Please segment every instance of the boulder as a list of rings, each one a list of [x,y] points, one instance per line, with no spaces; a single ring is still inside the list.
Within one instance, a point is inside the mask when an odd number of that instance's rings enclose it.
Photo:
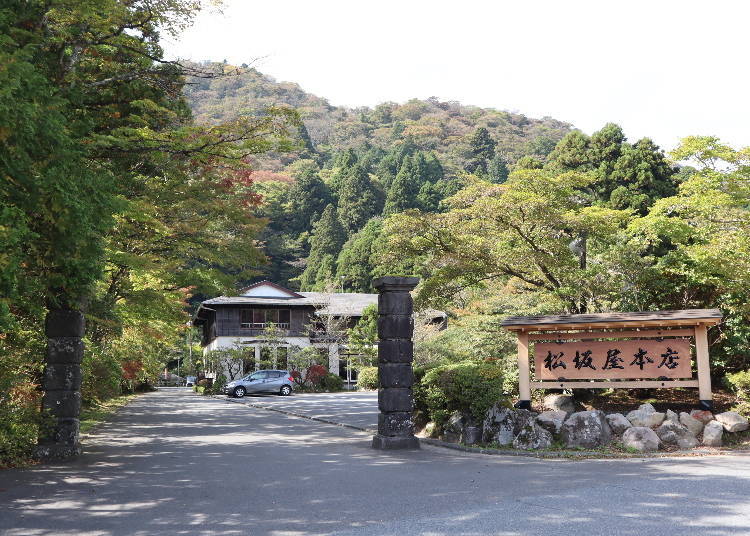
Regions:
[[[533,420],[536,414],[524,409],[512,409],[496,404],[486,412],[483,426],[482,441],[486,443],[496,442],[500,445],[511,445],[515,437],[530,420]]]
[[[715,415],[716,420],[723,425],[725,431],[730,432],[738,432],[746,430],[750,427],[747,419],[735,412],[730,411]]]
[[[689,430],[696,436],[702,433],[704,427],[704,423],[685,412],[681,412],[679,416],[679,422]]]
[[[536,417],[537,424],[552,434],[559,434],[563,424],[567,416],[567,412],[560,410],[555,411],[551,410],[542,413]]]
[[[665,421],[667,421],[672,422],[676,424],[680,424],[680,422],[678,414],[673,411],[669,409],[666,412],[665,417]]]
[[[552,445],[552,434],[543,428],[534,421],[530,420],[526,424],[519,432],[512,442],[513,447],[517,449],[528,450],[532,450],[548,448]]]
[[[629,420],[619,413],[614,413],[606,416],[607,422],[612,430],[616,434],[622,434],[628,429],[632,427],[632,425]]]
[[[698,409],[690,411],[690,416],[697,420],[701,421],[704,425],[714,419],[713,415],[710,411],[706,410],[696,410]]]
[[[543,406],[545,410],[560,411],[565,411],[567,415],[569,415],[575,412],[575,405],[573,396],[569,395],[555,394],[550,394],[545,397],[543,401]]]
[[[447,422],[444,427],[444,431],[453,433],[457,435],[462,435],[466,423],[466,419],[462,413],[458,411],[454,411],[450,416]]]
[[[724,428],[720,422],[713,420],[706,424],[703,430],[703,445],[710,446],[716,446],[714,447],[722,446],[722,439]]]
[[[656,429],[656,434],[663,443],[670,445],[675,445],[682,449],[687,449],[695,447],[698,443],[696,437],[684,426],[680,424],[676,424],[670,421],[666,421]]]
[[[657,412],[651,404],[647,403],[641,405],[638,409],[630,412],[626,416],[633,426],[642,427],[653,427],[658,426],[665,420],[665,414]]]
[[[649,452],[658,450],[660,441],[658,436],[651,428],[645,427],[632,427],[625,430],[622,439],[623,444],[627,447],[635,449],[641,452]]]
[[[564,423],[561,432],[562,439],[568,447],[579,447],[590,448],[608,444],[611,439],[612,432],[603,412],[598,410],[573,413]]]

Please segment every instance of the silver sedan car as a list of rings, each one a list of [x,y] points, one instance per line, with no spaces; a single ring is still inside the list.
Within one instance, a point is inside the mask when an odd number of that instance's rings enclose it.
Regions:
[[[257,371],[237,380],[233,380],[226,384],[223,390],[224,394],[240,398],[247,394],[262,393],[275,393],[283,396],[287,396],[291,394],[293,390],[293,378],[289,371],[285,370],[264,370]]]

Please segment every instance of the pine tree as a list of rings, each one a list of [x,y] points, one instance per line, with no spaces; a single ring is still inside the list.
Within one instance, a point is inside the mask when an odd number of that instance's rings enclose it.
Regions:
[[[364,168],[357,163],[348,173],[341,184],[338,205],[338,210],[342,225],[349,236],[359,230],[372,217],[380,212],[382,205],[381,196]]]
[[[420,152],[411,157],[407,157],[404,162],[395,179],[388,190],[383,214],[387,216],[401,212],[410,208],[416,208],[419,203],[417,199],[420,189],[425,182],[426,167],[424,159]]]
[[[379,237],[382,229],[382,220],[376,217],[368,221],[366,225],[349,239],[343,247],[337,261],[337,280],[342,281],[346,289],[356,292],[372,292],[372,273],[375,267],[372,257],[374,244]]]
[[[313,168],[304,169],[288,193],[289,210],[291,217],[291,230],[297,234],[310,230],[313,223],[319,219],[326,206],[333,201],[330,190]]]
[[[670,165],[662,151],[649,138],[644,138],[632,145],[624,144],[621,154],[615,163],[610,178],[614,188],[609,197],[609,206],[618,209],[631,208],[644,215],[656,199],[675,195],[676,189],[673,178],[677,170]]]
[[[471,173],[486,174],[488,163],[495,155],[496,142],[491,137],[488,130],[483,127],[478,127],[469,139],[469,159],[465,167],[466,170]]]
[[[353,149],[349,148],[338,155],[335,161],[334,166],[335,171],[330,181],[329,186],[332,195],[335,199],[339,199],[346,178],[351,172],[353,168],[357,163],[358,159],[357,155]]]
[[[307,260],[307,266],[299,278],[301,290],[312,290],[319,284],[327,269],[329,273],[334,273],[332,268],[321,269],[321,267],[333,265],[330,259],[335,259],[346,239],[346,234],[342,226],[335,205],[329,204],[325,209],[319,221],[315,224],[311,242],[310,254]]]

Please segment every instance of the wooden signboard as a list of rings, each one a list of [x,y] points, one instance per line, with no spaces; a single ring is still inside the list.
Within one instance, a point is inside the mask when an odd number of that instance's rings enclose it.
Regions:
[[[535,377],[541,380],[600,379],[692,378],[690,340],[686,338],[661,340],[645,339],[610,341],[580,341],[561,343],[539,343],[535,345]]]
[[[561,388],[565,389],[586,388],[645,388],[690,387],[698,388],[701,407],[709,410],[712,404],[707,329],[722,322],[722,313],[716,309],[701,310],[655,311],[628,313],[605,313],[506,318],[501,325],[516,334],[518,343],[519,387],[520,400],[518,406],[530,409],[531,389]],[[532,381],[529,359],[530,348],[534,353],[534,381]],[[693,356],[698,377],[693,379]]]

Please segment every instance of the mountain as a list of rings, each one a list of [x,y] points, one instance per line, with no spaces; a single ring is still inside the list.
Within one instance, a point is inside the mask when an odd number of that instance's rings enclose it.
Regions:
[[[355,108],[331,105],[326,99],[307,93],[297,83],[279,82],[251,67],[214,63],[193,64],[194,69],[217,74],[190,78],[183,92],[198,123],[217,124],[244,115],[261,113],[270,106],[287,106],[298,110],[304,125],[299,131],[300,150],[290,153],[267,153],[253,160],[255,183],[264,200],[259,215],[268,219],[269,223],[259,238],[270,262],[261,269],[261,277],[301,290],[322,290],[333,285],[354,291],[369,291],[383,245],[381,236],[386,218],[410,208],[430,213],[446,210],[442,201],[462,188],[469,173],[500,184],[514,165],[541,166],[555,146],[573,128],[568,124],[551,118],[533,119],[520,114],[429,98]]]
[[[387,102],[371,107],[350,108],[333,106],[325,99],[306,92],[295,82],[279,82],[251,67],[243,66],[238,67],[220,63],[203,63],[195,66],[201,69],[225,75],[212,78],[192,78],[184,92],[198,122],[217,123],[273,105],[287,105],[299,111],[315,151],[326,161],[345,149],[367,146],[387,150],[400,141],[411,139],[419,149],[436,152],[447,172],[455,173],[463,169],[470,158],[469,137],[478,127],[485,127],[497,144],[497,150],[510,165],[523,156],[530,155],[544,158],[571,128],[570,124],[549,117],[534,119],[518,113],[461,104],[456,101],[441,101],[434,97],[424,100],[414,99],[402,104]],[[279,172],[296,159],[296,155],[274,155],[260,162],[260,168]]]

